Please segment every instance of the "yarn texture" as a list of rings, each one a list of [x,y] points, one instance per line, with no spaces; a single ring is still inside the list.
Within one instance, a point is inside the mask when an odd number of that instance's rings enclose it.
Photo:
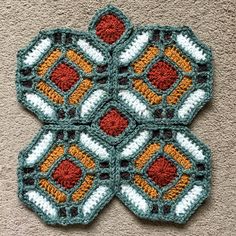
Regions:
[[[179,223],[185,223],[198,207],[208,196],[210,189],[211,165],[210,161],[211,157],[209,148],[192,134],[187,127],[201,108],[210,100],[212,93],[212,57],[211,50],[198,40],[189,27],[174,27],[154,25],[134,27],[126,16],[118,9],[110,5],[105,8],[97,11],[89,26],[88,32],[84,32],[67,29],[59,29],[43,31],[25,48],[19,51],[17,58],[16,87],[18,101],[32,112],[43,122],[43,126],[29,146],[20,152],[18,173],[19,189],[19,198],[48,224],[89,224],[109,201],[116,196],[138,217],[154,221],[165,221]]]

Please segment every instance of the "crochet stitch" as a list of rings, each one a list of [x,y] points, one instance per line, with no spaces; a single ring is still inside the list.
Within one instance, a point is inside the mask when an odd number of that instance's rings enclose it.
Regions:
[[[189,124],[197,113],[211,97],[212,89],[212,57],[210,49],[200,42],[188,27],[148,26],[134,28],[122,12],[111,5],[98,11],[90,24],[88,32],[81,32],[68,29],[57,29],[40,32],[28,47],[19,51],[17,58],[18,63],[16,77],[17,96],[20,103],[36,115],[44,124],[29,146],[20,153],[18,173],[19,185],[19,198],[48,224],[89,224],[107,203],[116,195],[130,210],[140,218],[181,223],[186,222],[193,213],[209,194],[210,184],[210,152],[206,145],[196,138],[185,125]]]

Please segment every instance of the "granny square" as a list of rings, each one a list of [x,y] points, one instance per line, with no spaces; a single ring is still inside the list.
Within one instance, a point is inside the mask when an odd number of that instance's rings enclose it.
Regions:
[[[189,27],[164,27],[156,25],[133,27],[125,15],[115,7],[110,5],[96,13],[89,26],[88,33],[67,29],[59,29],[43,31],[25,48],[19,51],[17,58],[16,86],[18,101],[37,116],[44,125],[28,147],[20,152],[18,173],[19,187],[19,198],[48,224],[89,224],[110,200],[116,196],[138,217],[155,221],[169,221],[179,223],[185,223],[202,202],[208,197],[210,186],[210,150],[190,132],[187,126],[199,111],[211,98],[212,90],[212,57],[210,49],[199,41]]]

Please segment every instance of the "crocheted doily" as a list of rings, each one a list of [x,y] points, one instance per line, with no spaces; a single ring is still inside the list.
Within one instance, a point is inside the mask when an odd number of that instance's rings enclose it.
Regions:
[[[186,126],[211,97],[212,83],[212,58],[210,49],[200,42],[188,27],[162,27],[157,25],[134,28],[124,14],[116,8],[109,6],[98,11],[90,24],[88,32],[81,32],[68,29],[59,29],[40,32],[38,36],[24,49],[19,51],[17,59],[17,79],[16,83],[18,100],[45,124],[29,146],[20,153],[18,173],[20,199],[46,222],[50,224],[70,224],[79,223],[86,224],[92,221],[98,213],[115,195],[133,212],[138,216],[146,219],[184,223],[208,195],[210,186],[210,150],[192,134]]]

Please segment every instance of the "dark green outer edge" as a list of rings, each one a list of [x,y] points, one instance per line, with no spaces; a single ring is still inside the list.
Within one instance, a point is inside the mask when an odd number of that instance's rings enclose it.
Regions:
[[[16,75],[17,79],[16,81],[17,97],[19,102],[25,105],[21,98],[21,94],[19,84],[20,77],[19,74],[19,69],[21,66],[21,58],[22,54],[26,51],[38,40],[40,36],[46,34],[46,35],[54,33],[54,32],[69,33],[81,35],[85,35],[93,39],[94,45],[101,49],[101,47],[105,47],[103,52],[106,51],[106,44],[102,43],[94,37],[93,28],[97,18],[102,14],[112,9],[112,11],[116,12],[116,9],[121,14],[119,10],[110,6],[97,13],[94,18],[89,27],[89,31],[90,31],[92,35],[78,31],[67,29],[57,29],[53,30],[43,31],[36,37],[35,37],[30,46],[23,49],[18,52],[17,59],[17,70]],[[193,33],[190,28],[186,27],[181,28],[177,27],[172,27],[166,26],[162,27],[158,25],[153,25],[151,26],[141,27],[137,29],[151,30],[150,29],[170,30],[179,31],[186,30],[196,42],[208,52],[208,62],[212,60],[212,56],[209,48],[200,42]],[[213,73],[212,64],[210,64],[210,78],[208,86],[208,90],[206,99],[202,102],[194,112],[190,118],[182,123],[183,124],[189,124],[197,113],[210,99],[212,95],[212,79]],[[90,220],[84,220],[76,222],[64,222],[52,221],[40,213],[39,209],[33,206],[31,206],[35,212],[37,212],[41,218],[50,224],[57,224],[55,223],[64,224],[71,224],[78,223],[87,224],[91,222],[95,218],[98,213],[98,210]],[[208,190],[198,203],[186,217],[180,220],[175,221],[175,219],[170,220],[178,223],[185,223],[188,219],[192,213],[193,213],[209,194],[210,188],[209,184],[210,178],[210,168],[208,171],[209,176],[208,179]],[[129,29],[127,30],[126,35],[116,45],[116,50],[120,48],[122,43],[126,40],[128,36],[131,32],[130,24],[127,18],[125,18],[125,22]],[[39,113],[38,116],[43,121],[61,124],[60,129],[66,129],[71,127],[65,123],[61,123],[57,121],[45,120]],[[23,198],[21,192],[23,187],[20,185],[21,179],[18,170],[19,186],[19,198],[27,204],[32,205]],[[163,121],[155,121],[154,126],[158,128],[164,127],[163,125]],[[161,217],[154,218],[147,216],[141,216],[141,218],[153,220],[163,220],[159,218]],[[19,163],[21,167],[23,157],[23,150],[19,156]],[[109,196],[109,201],[113,197],[115,193],[114,193]],[[101,210],[105,205],[105,203],[100,206]],[[114,45],[110,47],[108,49],[109,52]],[[124,202],[125,205],[129,206],[129,203]],[[174,124],[180,124],[177,120]],[[184,127],[180,128],[184,130],[188,129]],[[173,130],[178,127],[172,126]],[[194,136],[192,135],[195,140],[199,140]],[[210,152],[209,150],[208,158],[210,158]],[[43,129],[50,126],[45,126]],[[119,194],[116,195],[120,198]],[[156,125],[160,124],[160,126]],[[169,128],[168,124],[166,124]]]

